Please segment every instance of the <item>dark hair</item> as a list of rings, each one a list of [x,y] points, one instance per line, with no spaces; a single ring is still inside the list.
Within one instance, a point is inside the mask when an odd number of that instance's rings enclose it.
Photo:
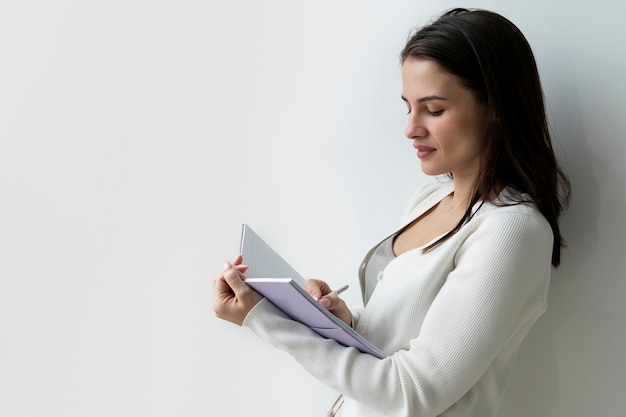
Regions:
[[[456,8],[445,13],[433,22],[415,32],[409,39],[401,54],[402,63],[411,58],[420,58],[434,61],[450,74],[457,76],[485,108],[488,123],[484,156],[481,163],[481,169],[470,206],[457,226],[441,239],[424,250],[429,250],[437,246],[454,234],[472,217],[472,206],[478,202],[487,200],[500,185],[509,185],[523,193],[529,194],[534,203],[550,224],[554,237],[552,256],[552,265],[559,266],[563,242],[558,223],[559,216],[569,202],[571,189],[567,177],[557,162],[552,145],[545,112],[543,92],[533,53],[525,37],[513,23],[499,14],[484,10]],[[516,197],[521,202],[524,198],[520,195]]]

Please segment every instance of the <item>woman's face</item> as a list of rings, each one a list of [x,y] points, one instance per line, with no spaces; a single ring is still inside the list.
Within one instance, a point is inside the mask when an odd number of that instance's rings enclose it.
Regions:
[[[402,67],[402,97],[408,108],[408,123],[405,133],[417,150],[417,156],[420,160],[423,172],[429,175],[439,175],[452,173],[455,180],[463,178],[475,180],[479,172],[481,152],[485,141],[485,122],[484,107],[479,104],[470,90],[463,86],[459,78],[446,72],[435,62],[427,59],[407,58]]]

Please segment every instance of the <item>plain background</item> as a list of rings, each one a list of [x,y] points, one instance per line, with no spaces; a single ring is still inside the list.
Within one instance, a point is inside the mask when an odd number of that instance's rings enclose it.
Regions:
[[[236,256],[241,222],[247,222],[305,276],[353,286],[344,296],[353,305],[360,303],[356,270],[365,251],[396,226],[412,192],[431,180],[422,174],[410,142],[403,137],[406,109],[400,98],[399,53],[411,29],[452,6],[484,7],[504,14],[524,31],[537,56],[558,153],[572,179],[574,199],[561,224],[569,244],[561,268],[554,273],[549,308],[523,345],[501,415],[508,417],[577,417],[623,415],[626,370],[625,236],[626,66],[623,1],[502,1],[368,0],[264,1],[150,0],[0,0],[0,417],[220,416],[322,416],[336,394],[313,379],[289,357],[267,346],[249,331],[216,319],[212,311],[212,282],[224,261]]]

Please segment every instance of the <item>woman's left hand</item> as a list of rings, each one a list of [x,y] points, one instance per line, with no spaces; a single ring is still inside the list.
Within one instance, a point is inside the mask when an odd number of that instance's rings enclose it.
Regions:
[[[242,279],[245,278],[246,265],[242,265],[242,256],[238,255],[232,263],[228,262],[224,264],[224,272],[219,275],[214,281],[214,302],[213,309],[217,317],[231,322],[241,326],[245,318],[250,311],[257,303],[263,299],[263,296],[244,283]]]

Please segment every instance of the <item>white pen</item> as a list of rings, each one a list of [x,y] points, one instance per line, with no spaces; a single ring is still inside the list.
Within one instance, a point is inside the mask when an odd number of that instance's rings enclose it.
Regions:
[[[336,290],[331,291],[328,295],[332,295],[335,296],[340,294],[349,288],[349,285],[345,285]]]

